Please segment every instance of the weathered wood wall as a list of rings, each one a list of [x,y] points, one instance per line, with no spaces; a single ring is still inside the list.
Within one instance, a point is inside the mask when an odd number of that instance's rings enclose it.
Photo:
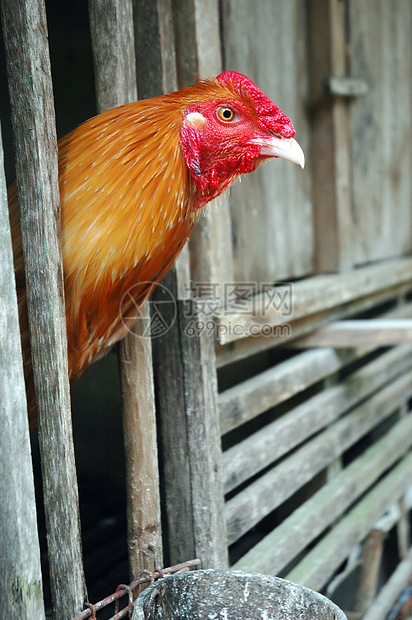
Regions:
[[[412,280],[411,237],[411,47],[412,3],[408,0],[316,0],[283,2],[279,0],[158,0],[150,4],[139,0],[90,1],[91,38],[95,57],[96,88],[99,109],[130,99],[137,85],[138,96],[150,96],[191,82],[197,77],[231,69],[247,74],[292,118],[308,160],[305,170],[278,160],[272,161],[231,189],[230,198],[210,207],[166,283],[177,299],[177,320],[172,329],[154,344],[154,378],[149,348],[135,346],[132,335],[123,348],[123,360],[134,360],[123,377],[128,485],[129,553],[131,573],[162,559],[162,550],[171,564],[199,554],[204,567],[226,566],[279,574],[341,598],[360,618],[367,610],[369,620],[378,583],[376,579],[387,531],[395,533],[397,551],[391,550],[392,563],[401,560],[402,576],[409,565],[411,503],[412,391],[412,343],[381,349],[383,328],[378,343],[361,346],[347,330],[345,348],[307,348],[311,342],[320,342],[317,330],[332,321],[358,317],[390,320],[393,334],[394,321],[411,317]],[[240,308],[235,304],[212,316],[202,313],[202,300],[187,301],[190,280],[217,285],[247,283],[254,292],[271,282],[293,280],[292,285],[278,289],[277,305],[271,291],[257,293]],[[357,569],[361,586],[352,606],[344,578]],[[197,308],[199,320],[215,325],[213,330],[187,330]],[[163,550],[160,535],[157,475],[163,497]],[[158,473],[154,442],[156,430],[164,467]],[[156,384],[158,427],[154,424],[153,378]],[[144,419],[147,430],[132,437],[138,419]],[[157,525],[153,536],[143,530],[154,520]],[[77,557],[75,566],[81,585],[82,561]],[[9,494],[10,505],[19,505],[19,494]],[[27,548],[12,560],[19,568]],[[155,500],[151,506],[146,484],[151,484]],[[403,583],[397,576],[393,597]],[[33,550],[32,564],[36,568],[38,549]],[[227,303],[218,287],[218,303]],[[9,462],[9,480],[17,474]],[[26,470],[30,454],[24,443]],[[40,605],[38,596],[25,606]],[[384,524],[379,518],[391,508]],[[143,464],[139,446],[147,452]],[[9,431],[0,440],[14,437]]]

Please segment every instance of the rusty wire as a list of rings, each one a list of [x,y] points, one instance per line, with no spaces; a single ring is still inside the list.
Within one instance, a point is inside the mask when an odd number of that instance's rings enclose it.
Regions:
[[[153,572],[146,570],[141,571],[135,580],[128,585],[120,584],[116,590],[116,592],[110,595],[94,604],[87,602],[85,604],[86,609],[74,617],[72,620],[85,620],[88,618],[91,620],[98,620],[97,613],[112,603],[116,604],[115,614],[108,619],[111,620],[119,620],[126,617],[131,618],[134,606],[133,591],[140,585],[147,583],[151,583],[165,576],[185,571],[200,564],[200,559],[194,559],[163,569],[157,569]],[[125,596],[128,596],[128,603],[123,609],[119,610],[119,599]]]

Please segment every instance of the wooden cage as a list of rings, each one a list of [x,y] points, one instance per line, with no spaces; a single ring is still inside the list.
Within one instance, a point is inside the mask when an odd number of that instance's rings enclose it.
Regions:
[[[0,150],[0,496],[1,618],[45,618],[51,599],[54,619],[67,620],[85,609],[88,556],[84,534],[88,510],[80,512],[68,384],[60,257],[56,221],[59,206],[56,153],[56,123],[60,134],[95,113],[126,102],[166,92],[229,68],[248,75],[293,121],[308,162],[305,170],[277,160],[248,175],[215,205],[208,207],[176,264],[144,308],[143,319],[119,346],[122,406],[115,353],[97,365],[72,394],[77,464],[86,478],[105,459],[114,470],[120,447],[111,440],[111,420],[122,420],[125,470],[118,468],[127,488],[125,536],[111,530],[131,570],[121,580],[135,579],[139,572],[198,558],[204,568],[229,567],[278,575],[328,594],[354,619],[384,620],[407,590],[412,573],[411,521],[412,501],[412,308],[411,161],[412,2],[408,0],[95,0],[64,3],[40,0],[1,0],[11,111],[7,110],[5,86],[0,101],[5,148]],[[27,283],[33,342],[38,344],[39,441],[49,568],[41,565],[32,462],[21,359],[4,168],[12,181],[9,115],[13,124],[17,182],[28,223],[24,233],[29,249]],[[103,381],[114,394],[110,422],[91,415],[88,391],[96,393]],[[141,335],[167,294],[161,317],[168,328],[151,341]],[[83,70],[90,55],[94,63],[95,103],[91,73]],[[102,576],[105,595],[116,587]],[[104,563],[101,552],[92,561]]]

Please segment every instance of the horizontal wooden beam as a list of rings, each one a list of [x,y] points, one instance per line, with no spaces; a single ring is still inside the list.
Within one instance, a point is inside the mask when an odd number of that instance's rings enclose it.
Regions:
[[[352,359],[352,355],[344,356],[344,361],[332,348],[324,348],[315,350],[305,351],[262,372],[220,393],[218,398],[220,421],[220,429],[222,435],[249,421],[264,411],[276,406],[312,385],[339,370],[345,360],[348,364]]]
[[[294,337],[297,322],[307,318],[312,319],[312,315],[348,304],[358,299],[370,296],[387,289],[412,282],[412,258],[402,258],[337,274],[326,274],[300,281],[269,288],[262,293],[253,297],[243,297],[222,305],[214,317],[216,325],[215,332],[217,343],[224,344],[251,337],[252,340],[260,335],[266,336],[273,346]]]
[[[368,319],[366,320],[349,320],[335,321],[293,342],[293,346],[300,347],[322,347],[349,348],[367,345],[387,346],[402,343],[412,343],[412,319]]]
[[[291,325],[292,329],[289,337],[269,337],[265,335],[241,339],[216,348],[216,361],[219,368],[275,347],[280,346],[293,339],[311,333],[316,329],[328,324],[333,321],[352,317],[358,314],[394,301],[403,299],[412,291],[412,280],[392,287],[384,289],[368,296],[355,299],[348,303],[330,308],[307,316],[295,321]],[[412,314],[412,302],[400,304],[379,316],[383,318],[410,318]]]

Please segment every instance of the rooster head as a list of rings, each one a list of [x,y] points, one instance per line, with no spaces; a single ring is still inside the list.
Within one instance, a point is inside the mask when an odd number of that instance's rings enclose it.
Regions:
[[[269,158],[279,157],[304,167],[304,153],[294,138],[295,130],[289,118],[247,77],[235,72],[227,71],[222,73],[214,80],[201,80],[198,84],[198,98],[194,97],[184,110],[180,134],[181,148],[192,177],[198,189],[210,198],[219,195],[238,175],[253,171],[261,163]]]

